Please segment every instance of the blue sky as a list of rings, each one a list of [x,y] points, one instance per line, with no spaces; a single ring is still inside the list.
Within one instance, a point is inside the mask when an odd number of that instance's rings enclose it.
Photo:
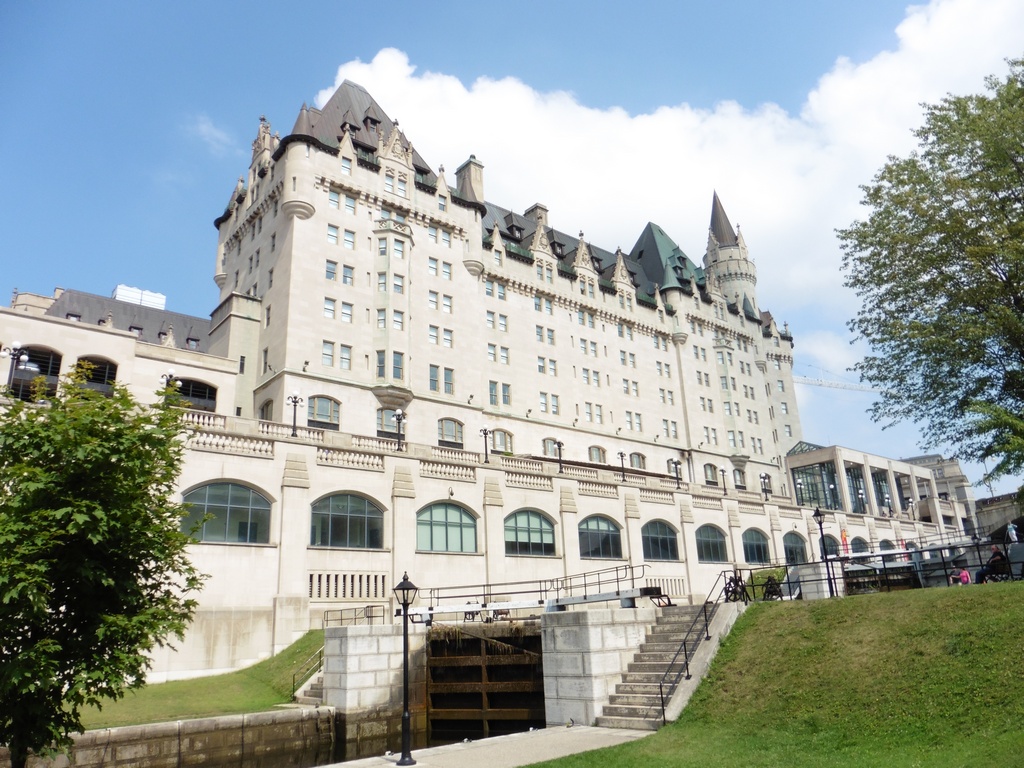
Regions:
[[[1024,4],[1011,0],[938,0],[918,6],[884,0],[827,3],[814,0],[606,4],[595,2],[306,3],[292,7],[222,2],[95,2],[0,3],[0,114],[8,140],[0,202],[4,241],[0,267],[0,302],[14,290],[49,294],[56,285],[108,295],[118,282],[165,293],[172,310],[206,316],[217,299],[212,276],[217,236],[213,224],[246,164],[260,114],[268,117],[274,130],[287,135],[303,102],[321,103],[344,76],[366,86],[432,165],[453,169],[474,152],[484,164],[487,198],[520,211],[539,200],[550,207],[552,224],[608,248],[630,248],[648,219],[661,224],[696,262],[703,255],[712,193],[717,189],[734,224],[740,223],[759,270],[758,301],[795,333],[798,375],[855,381],[846,370],[859,356],[843,324],[856,310],[856,299],[843,288],[833,230],[860,216],[858,187],[891,155],[912,149],[910,130],[920,123],[920,102],[981,90],[984,75],[1005,72],[1004,58],[1021,56]],[[897,457],[921,453],[912,424],[884,431],[865,416],[870,394],[800,386],[805,439]]]

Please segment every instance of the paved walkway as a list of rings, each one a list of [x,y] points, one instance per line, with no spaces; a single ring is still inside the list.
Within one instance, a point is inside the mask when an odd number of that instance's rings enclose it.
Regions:
[[[558,726],[526,732],[462,743],[413,751],[412,756],[418,765],[427,768],[517,768],[539,762],[624,743],[651,735],[653,731],[605,728],[575,725],[571,727]],[[337,764],[325,768],[391,768],[400,758],[399,753],[380,757],[366,758]]]

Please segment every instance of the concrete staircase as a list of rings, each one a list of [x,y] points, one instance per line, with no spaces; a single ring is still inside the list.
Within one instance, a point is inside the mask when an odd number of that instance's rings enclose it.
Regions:
[[[323,701],[323,673],[317,673],[304,684],[297,692],[294,697],[294,703],[302,705],[313,706],[320,706]]]
[[[648,730],[657,730],[662,724],[661,696],[658,687],[667,672],[677,673],[683,671],[685,658],[682,652],[673,664],[673,659],[694,619],[702,611],[702,606],[670,606],[664,608],[627,669],[595,724],[599,726]],[[700,631],[694,631],[686,641],[691,660],[694,652],[704,638],[703,622],[699,622]],[[664,692],[666,705],[674,690],[671,677]],[[709,606],[709,621],[713,607]]]

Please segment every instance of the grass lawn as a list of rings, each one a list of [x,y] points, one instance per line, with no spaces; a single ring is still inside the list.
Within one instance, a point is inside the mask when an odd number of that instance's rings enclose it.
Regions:
[[[92,729],[263,711],[291,700],[292,675],[302,663],[323,646],[323,630],[310,632],[291,646],[275,656],[246,669],[227,674],[151,685],[127,693],[123,699],[105,704],[101,710],[89,708],[83,712],[82,723],[84,728]]]
[[[1011,583],[960,588],[918,590],[812,602],[762,603],[751,606],[726,639],[708,675],[679,721],[638,742],[540,764],[560,768],[774,768],[881,767],[942,766],[1024,765],[1024,583]]]

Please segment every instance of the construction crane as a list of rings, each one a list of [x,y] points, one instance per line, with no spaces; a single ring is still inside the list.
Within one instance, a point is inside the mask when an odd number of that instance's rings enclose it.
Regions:
[[[800,376],[793,376],[793,381],[797,383],[815,386],[858,391],[873,392],[879,392],[875,388],[861,384],[834,381],[817,378],[812,378]]]

